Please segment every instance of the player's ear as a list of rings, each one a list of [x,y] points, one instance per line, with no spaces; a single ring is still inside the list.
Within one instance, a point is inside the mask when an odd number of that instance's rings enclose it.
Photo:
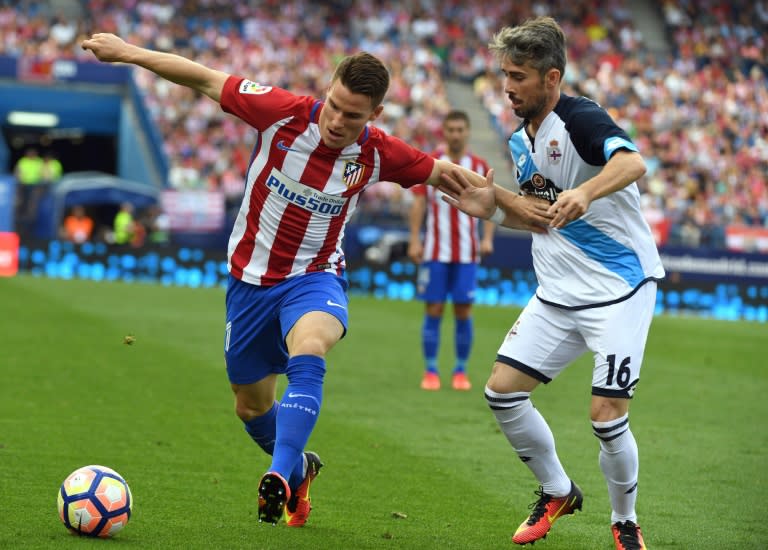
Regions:
[[[381,114],[382,113],[384,108],[383,104],[379,104],[373,111],[369,117],[369,121],[373,121],[377,119]]]
[[[560,85],[562,76],[560,70],[555,68],[550,68],[547,72],[545,76],[546,81],[548,85],[555,87],[559,87]]]

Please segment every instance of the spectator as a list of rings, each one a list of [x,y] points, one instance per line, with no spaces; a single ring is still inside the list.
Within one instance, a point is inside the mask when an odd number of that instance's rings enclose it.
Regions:
[[[72,209],[71,213],[65,218],[60,234],[62,239],[75,243],[80,244],[90,240],[93,232],[94,224],[93,219],[87,215],[84,207],[80,205],[76,205]]]
[[[566,7],[556,1],[463,3],[453,0],[435,4],[428,9],[404,0],[394,0],[375,6],[368,2],[311,3],[307,0],[289,0],[279,3],[164,2],[160,5],[123,1],[87,0],[85,17],[76,24],[55,18],[46,2],[0,3],[0,52],[48,61],[58,58],[83,59],[87,54],[69,42],[74,26],[81,37],[90,25],[109,31],[130,33],[146,45],[164,49],[183,48],[225,71],[252,74],[257,78],[312,95],[321,89],[322,75],[350,50],[370,48],[392,67],[392,83],[385,112],[376,125],[422,148],[433,149],[439,138],[440,120],[449,109],[442,80],[443,73],[465,80],[477,75],[475,86],[500,133],[499,148],[520,122],[504,103],[495,68],[485,47],[498,21],[521,21],[532,14],[557,13],[570,39],[564,92],[593,97],[624,127],[646,156],[649,172],[637,185],[669,200],[674,209],[664,212],[668,222],[680,222],[681,212],[701,194],[708,208],[721,210],[713,219],[719,233],[735,221],[765,226],[768,222],[768,110],[768,59],[766,55],[767,3],[739,1],[727,4],[698,0],[679,2],[657,0],[660,26],[665,24],[673,54],[648,53],[642,35],[633,27],[627,0],[577,0]],[[148,70],[133,73],[161,132],[172,169],[170,180],[179,187],[222,190],[245,167],[225,159],[248,156],[255,136],[230,121],[198,96],[154,77]],[[392,203],[409,194],[381,202],[389,212],[378,216],[366,207],[376,208],[377,200],[362,206],[361,211],[374,217],[393,217],[405,209]],[[737,173],[757,172],[756,182],[743,189],[726,174],[733,164]],[[677,173],[690,175],[699,185],[695,195],[686,197]],[[751,200],[758,212],[748,212]],[[210,135],[210,144],[199,138]]]
[[[118,245],[125,245],[131,243],[135,236],[136,224],[133,216],[134,206],[128,202],[121,203],[120,209],[114,218],[113,227],[113,235],[114,243]]]
[[[144,225],[147,231],[147,237],[150,243],[160,245],[167,245],[170,241],[170,220],[167,214],[165,214],[159,206],[155,205],[149,207],[145,215],[145,220]]]
[[[14,173],[18,186],[18,194],[16,206],[16,218],[20,228],[20,232],[24,233],[29,231],[37,213],[38,204],[43,191],[43,161],[36,148],[28,148],[23,155],[17,162],[14,168]]]
[[[63,166],[54,152],[47,152],[43,155],[41,173],[41,183],[49,185],[57,183],[63,175]]]

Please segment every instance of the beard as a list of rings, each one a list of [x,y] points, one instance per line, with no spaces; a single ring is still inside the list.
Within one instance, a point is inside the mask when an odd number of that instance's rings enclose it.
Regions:
[[[464,150],[464,142],[450,142],[446,145],[448,145],[448,151],[451,156],[459,156]]]
[[[519,118],[525,120],[533,119],[537,117],[545,110],[547,103],[547,99],[544,94],[540,94],[527,105],[523,105],[519,108],[513,108],[515,115]]]

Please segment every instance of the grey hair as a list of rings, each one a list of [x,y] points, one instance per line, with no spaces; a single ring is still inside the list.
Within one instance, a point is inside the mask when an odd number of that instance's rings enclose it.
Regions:
[[[566,53],[565,36],[563,30],[553,18],[545,16],[528,20],[515,27],[504,27],[494,35],[488,45],[489,50],[501,61],[508,60],[516,65],[523,65],[527,64],[537,70],[542,77],[550,69],[554,68],[560,71],[561,79],[564,74],[566,62]]]

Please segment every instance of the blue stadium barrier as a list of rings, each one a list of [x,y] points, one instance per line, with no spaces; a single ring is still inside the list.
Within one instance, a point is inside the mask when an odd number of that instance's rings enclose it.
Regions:
[[[139,249],[108,246],[102,243],[85,243],[81,245],[56,240],[22,244],[19,251],[19,271],[30,275],[64,279],[85,279],[99,281],[152,282],[168,286],[182,286],[192,288],[226,287],[228,275],[227,263],[223,251],[184,246],[149,246]],[[656,314],[683,314],[723,320],[743,320],[768,324],[768,278],[759,277],[746,281],[737,278],[726,282],[714,279],[689,279],[676,273],[660,284],[657,294]],[[346,274],[351,294],[370,295],[380,299],[401,300],[416,300],[416,266],[405,258],[374,264],[368,263],[361,257],[347,257],[349,268]],[[476,304],[490,306],[523,307],[533,295],[538,284],[533,269],[507,269],[482,265],[478,271],[479,285],[476,294]]]

